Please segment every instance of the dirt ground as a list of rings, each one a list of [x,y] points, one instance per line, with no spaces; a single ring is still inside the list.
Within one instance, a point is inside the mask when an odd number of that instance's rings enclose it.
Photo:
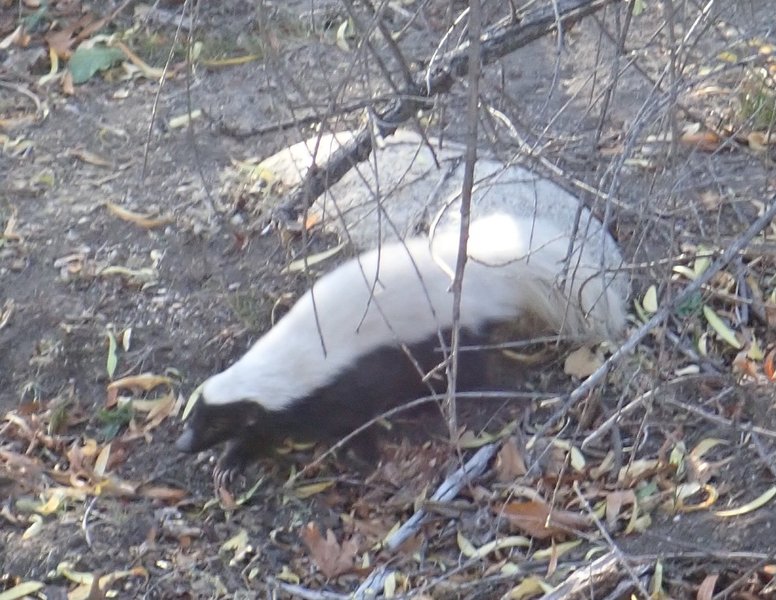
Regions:
[[[201,2],[193,36],[208,57],[252,56],[246,62],[176,69],[160,90],[157,79],[119,65],[65,93],[61,79],[40,83],[49,66],[44,27],[64,28],[80,14],[109,16],[113,3],[54,3],[27,45],[0,49],[0,119],[35,113],[30,93],[43,104],[34,122],[0,127],[0,230],[0,413],[11,415],[0,426],[0,592],[23,582],[42,582],[46,599],[71,597],[85,590],[73,573],[115,577],[100,584],[120,598],[224,598],[325,596],[324,592],[352,593],[376,566],[394,569],[396,594],[472,598],[537,596],[544,588],[515,590],[522,581],[559,583],[580,566],[616,547],[643,587],[661,597],[713,597],[698,590],[711,576],[715,597],[776,597],[776,505],[773,500],[740,515],[723,518],[714,511],[742,506],[776,486],[776,415],[765,357],[774,346],[776,263],[772,227],[754,241],[702,296],[750,344],[753,336],[761,348],[741,360],[696,310],[676,313],[627,357],[587,408],[573,411],[558,438],[574,447],[618,409],[645,395],[604,438],[585,451],[586,467],[577,472],[555,456],[520,482],[549,498],[562,487],[560,509],[583,511],[570,481],[581,480],[591,506],[622,492],[623,516],[583,530],[579,535],[534,536],[527,547],[505,547],[480,560],[467,555],[466,542],[476,547],[525,529],[493,518],[489,506],[515,491],[503,482],[507,452],[457,501],[433,507],[431,521],[406,549],[395,554],[373,549],[395,524],[404,521],[458,463],[438,430],[429,442],[390,435],[379,470],[365,475],[345,460],[327,459],[290,487],[283,484],[321,450],[298,450],[285,461],[264,461],[251,470],[239,490],[260,483],[245,504],[224,509],[235,498],[214,498],[211,476],[214,454],[179,455],[172,445],[182,426],[175,412],[199,383],[240,356],[308,281],[280,271],[302,251],[301,243],[264,230],[268,208],[235,184],[235,162],[265,156],[314,132],[308,125],[273,129],[269,126],[326,115],[328,128],[358,126],[362,112],[337,113],[336,106],[390,92],[376,64],[349,34],[344,2]],[[633,299],[641,304],[651,284],[670,297],[673,265],[694,266],[690,256],[700,247],[724,250],[774,198],[774,146],[751,134],[768,129],[742,106],[751,71],[771,73],[773,3],[766,0],[720,4],[705,18],[696,3],[674,1],[673,33],[667,31],[666,3],[648,2],[627,31],[628,55],[615,60],[606,31],[617,31],[613,7],[565,32],[559,55],[557,37],[545,37],[484,70],[483,103],[508,116],[547,164],[616,198],[614,230],[633,266]],[[399,45],[413,69],[427,62],[462,3],[398,2],[389,26],[406,28]],[[101,31],[127,33],[127,44],[149,64],[162,67],[176,27],[135,17],[132,2]],[[109,382],[145,373],[170,377],[170,383],[149,391],[120,390],[137,399],[178,402],[156,423],[140,410],[122,420],[108,393]],[[460,84],[419,119],[431,132],[460,138],[466,87]],[[619,486],[617,465],[591,477],[611,448],[619,448],[619,463],[645,466],[637,484]],[[576,383],[564,374],[560,357],[548,377],[529,382],[531,389],[571,390]],[[530,464],[526,440],[553,406],[522,419],[523,432],[511,442]],[[0,0],[0,40],[19,24],[19,3]],[[514,152],[514,143],[483,116],[484,135],[495,152]],[[100,451],[111,439],[110,484],[96,485]],[[663,506],[693,484],[686,501],[700,510],[664,511]],[[192,130],[174,124],[191,109],[201,111]],[[40,510],[55,489],[69,490],[50,511]],[[333,556],[350,561],[348,570],[320,564]],[[741,292],[744,281],[751,292],[742,302],[724,303]],[[504,13],[500,4],[486,2],[486,17]],[[555,547],[553,559],[538,559],[532,552]],[[616,90],[606,102],[611,73],[618,73]],[[182,6],[170,2],[161,8],[178,15]],[[673,47],[681,73],[669,70]],[[113,376],[107,373],[112,351],[117,358]],[[506,411],[497,422],[508,423],[515,415]],[[719,500],[702,506],[713,490]],[[641,322],[635,309],[630,331]]]

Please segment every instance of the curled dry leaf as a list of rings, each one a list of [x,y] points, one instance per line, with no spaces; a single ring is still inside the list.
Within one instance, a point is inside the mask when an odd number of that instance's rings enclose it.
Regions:
[[[768,380],[772,382],[776,381],[776,347],[768,352],[763,362],[763,369],[764,373]]]
[[[771,132],[752,131],[747,136],[747,142],[751,150],[760,153],[767,153],[769,150],[768,146],[776,144],[776,136]]]
[[[200,118],[202,116],[202,112],[200,109],[196,109],[188,113],[187,113],[173,117],[170,119],[168,124],[171,129],[175,129],[182,128],[187,126],[193,121]]]
[[[152,374],[152,372],[138,375],[125,377],[112,382],[107,386],[108,398],[106,405],[110,407],[116,405],[117,395],[120,389],[131,389],[140,390],[146,392],[150,391],[156,387],[164,385],[172,388],[173,381],[170,377]]]
[[[678,512],[692,512],[706,509],[712,506],[718,498],[718,492],[714,486],[706,484],[692,483],[680,484],[675,491],[675,505],[674,509]],[[701,493],[702,492],[706,495],[695,503],[691,503],[687,500]]]
[[[174,77],[176,72],[180,67],[180,65],[174,65],[169,68],[153,68],[144,61],[125,44],[118,40],[113,40],[113,46],[123,52],[131,64],[134,65],[139,73],[149,79],[158,80],[164,77],[169,78]]]
[[[485,432],[479,435],[478,435],[468,429],[458,437],[458,444],[461,449],[475,449],[492,443],[498,441],[501,437],[501,433],[492,434]]]
[[[140,214],[129,210],[110,202],[106,202],[106,206],[110,212],[120,219],[134,224],[147,229],[150,229],[166,225],[174,222],[174,218],[170,216],[164,216],[160,217],[156,216]]]
[[[772,500],[776,495],[776,486],[773,486],[765,492],[750,502],[737,508],[721,511],[717,511],[715,514],[720,517],[729,517],[743,515],[758,509],[762,507]]]
[[[15,46],[23,48],[29,44],[31,37],[28,33],[26,33],[23,25],[20,25],[0,41],[0,50],[6,50],[12,46]]]
[[[457,533],[456,539],[458,547],[462,555],[468,558],[471,558],[475,556],[477,552],[476,547],[465,537],[463,533],[459,530]]]
[[[757,374],[757,365],[746,357],[746,351],[739,351],[732,362],[733,371],[740,375],[751,378],[755,378]]]
[[[655,459],[641,459],[630,462],[630,464],[621,468],[618,474],[617,483],[626,487],[630,487],[641,481],[649,478],[658,473],[661,468],[661,464],[659,460]]]
[[[151,499],[158,500],[168,503],[174,504],[179,502],[187,496],[188,492],[184,490],[165,486],[149,486],[147,487],[140,487],[137,491],[140,496]]]
[[[109,168],[113,168],[113,162],[91,151],[80,148],[76,148],[68,150],[67,155],[78,159],[88,164],[101,167]]]
[[[22,540],[27,540],[32,538],[38,535],[42,529],[43,523],[43,518],[39,515],[31,515],[30,518],[31,524],[25,530],[22,535]]]
[[[149,574],[145,568],[139,566],[128,570],[118,570],[99,577],[93,573],[76,571],[71,563],[61,563],[57,567],[57,574],[79,585],[77,588],[68,593],[68,598],[73,600],[80,599],[87,600],[100,597],[110,597],[107,593],[116,582],[131,577],[141,577],[148,581]]]
[[[549,547],[538,550],[531,555],[531,560],[549,560],[551,564],[548,568],[548,574],[551,569],[557,568],[557,560],[565,554],[581,545],[584,540],[580,539],[561,543],[555,543],[554,540]],[[553,563],[555,563],[555,567],[552,567]]]

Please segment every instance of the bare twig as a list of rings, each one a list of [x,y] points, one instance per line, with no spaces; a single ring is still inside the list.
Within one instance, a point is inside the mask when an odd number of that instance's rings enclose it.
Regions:
[[[300,585],[290,584],[271,577],[268,581],[270,587],[278,589],[291,595],[291,597],[298,598],[305,600],[347,600],[353,597],[351,595],[325,591],[314,590]]]
[[[616,41],[616,51],[611,66],[611,78],[606,87],[601,105],[598,123],[594,137],[593,147],[597,147],[599,142],[608,113],[609,107],[616,87],[620,78],[620,63],[621,57],[625,55],[625,43],[632,19],[635,0],[629,0],[626,9],[626,16],[624,24],[620,25],[620,12],[619,7],[615,7],[615,21],[617,25],[619,35]],[[601,23],[601,30],[606,31],[605,26]]]
[[[776,431],[754,425],[737,422],[727,418],[706,411],[701,408],[670,397],[666,397],[661,400],[675,406],[704,419],[710,422],[742,432],[756,434],[772,439],[776,439]],[[717,396],[726,395],[734,390],[732,387],[723,389]]]
[[[460,316],[463,279],[467,258],[471,203],[474,174],[477,157],[477,144],[479,113],[480,53],[481,55],[480,34],[482,25],[481,0],[470,0],[469,7],[468,31],[469,35],[469,63],[466,147],[464,170],[461,194],[459,240],[454,279],[452,283],[453,296],[451,354],[447,367],[447,397],[445,403],[450,437],[451,441],[456,442],[458,434],[455,394],[456,389],[460,340]]]

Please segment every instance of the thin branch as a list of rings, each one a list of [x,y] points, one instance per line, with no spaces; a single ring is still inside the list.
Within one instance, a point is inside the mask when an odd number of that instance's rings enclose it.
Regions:
[[[508,17],[489,28],[480,36],[481,52],[481,64],[489,64],[563,26],[567,28],[588,15],[617,0],[558,0],[553,6],[541,5],[521,16],[519,23]],[[428,104],[430,98],[449,92],[456,80],[467,75],[469,68],[469,45],[468,41],[441,57],[438,65],[425,77],[416,74],[415,82],[396,97],[385,110],[375,113],[374,122],[381,136],[388,136]],[[366,126],[351,141],[334,152],[325,166],[312,165],[304,180],[286,202],[276,209],[274,218],[282,224],[292,222],[326,190],[341,179],[354,165],[367,159],[372,151],[373,134],[370,127]]]
[[[461,193],[459,243],[454,277],[451,289],[453,293],[451,353],[447,369],[447,397],[445,402],[450,438],[455,444],[458,435],[457,416],[455,397],[457,378],[460,341],[460,314],[464,272],[467,259],[472,191],[477,157],[477,145],[479,114],[479,87],[481,70],[480,59],[481,52],[480,35],[482,24],[481,0],[470,0],[468,25],[469,47],[468,101],[467,114],[466,148],[463,179]]]

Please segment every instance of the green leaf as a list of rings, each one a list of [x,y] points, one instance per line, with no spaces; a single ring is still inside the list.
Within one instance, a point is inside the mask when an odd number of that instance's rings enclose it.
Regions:
[[[92,78],[95,73],[102,70],[106,70],[124,58],[124,54],[119,48],[111,48],[104,46],[94,46],[90,48],[79,47],[72,55],[69,62],[69,69],[72,75],[74,84],[80,84],[85,82]]]
[[[203,382],[192,392],[188,399],[186,404],[182,415],[181,420],[185,421],[188,417],[201,396],[204,383]]]
[[[97,420],[103,425],[101,432],[105,439],[109,440],[114,438],[123,427],[129,424],[133,415],[132,403],[128,402],[114,410],[101,409],[97,414]]]
[[[703,313],[709,325],[714,329],[718,336],[731,346],[739,350],[743,347],[741,342],[737,338],[735,334],[711,308],[707,306],[703,306]]]
[[[117,365],[117,342],[115,336],[111,331],[107,331],[107,335],[109,343],[108,353],[106,367],[108,376],[112,381]]]

